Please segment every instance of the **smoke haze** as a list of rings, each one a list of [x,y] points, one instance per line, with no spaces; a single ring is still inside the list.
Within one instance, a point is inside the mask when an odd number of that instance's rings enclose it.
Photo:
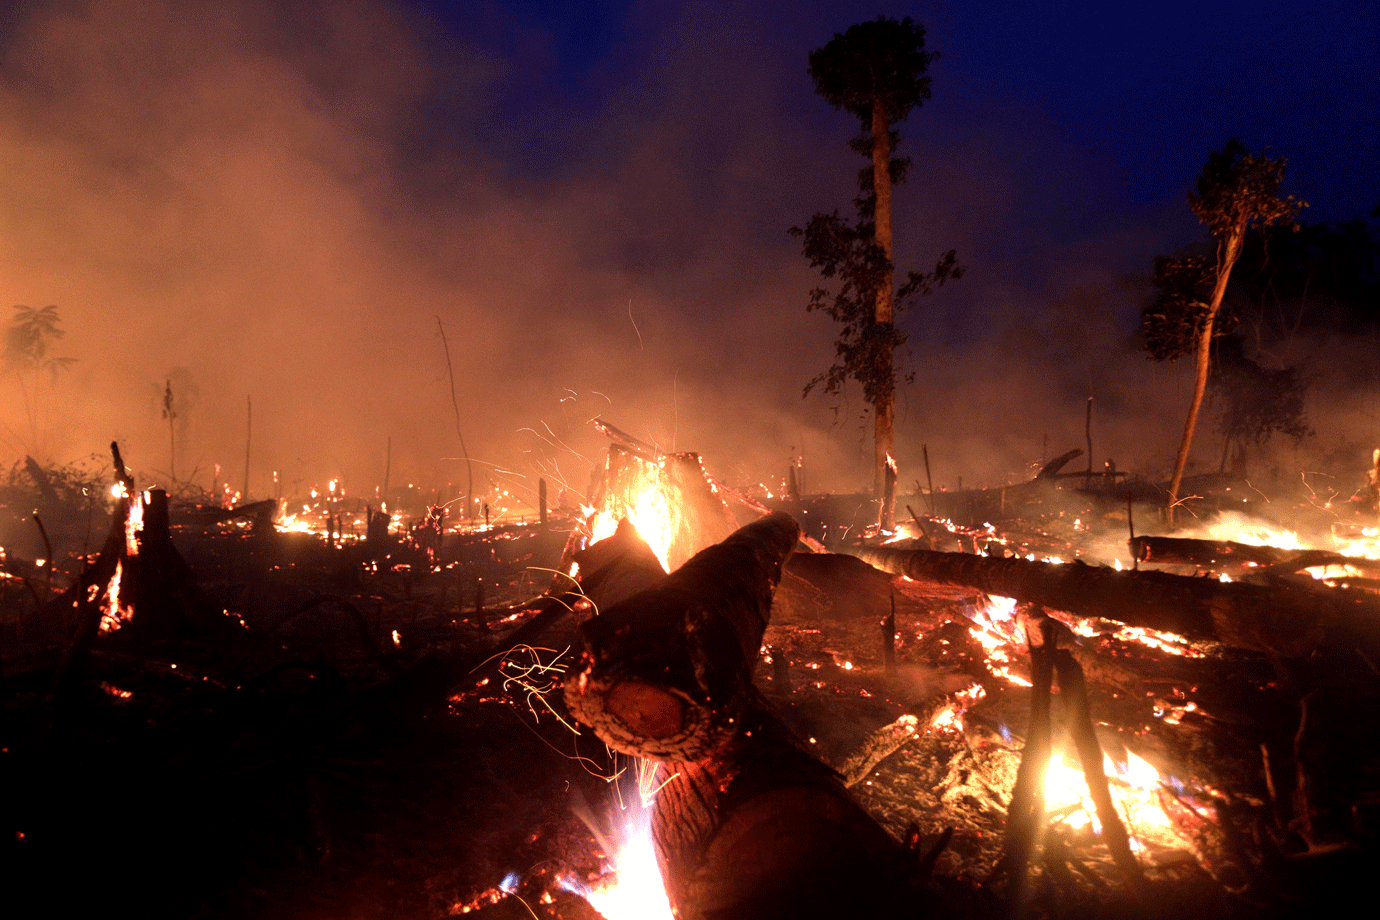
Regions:
[[[538,474],[583,490],[602,442],[586,423],[596,415],[663,447],[701,451],[711,469],[734,482],[779,481],[791,457],[803,454],[812,489],[858,489],[870,481],[870,421],[859,393],[800,400],[801,387],[830,363],[835,329],[802,308],[816,280],[786,230],[819,210],[849,210],[860,160],[845,147],[856,126],[812,95],[804,56],[857,16],[846,3],[746,6],[634,5],[602,36],[608,51],[575,73],[553,33],[496,5],[476,4],[464,28],[444,28],[426,4],[355,2],[296,4],[98,0],[16,6],[0,28],[0,265],[8,304],[58,305],[67,334],[54,353],[78,359],[54,384],[33,382],[28,407],[12,373],[5,378],[0,440],[7,458],[71,462],[118,440],[134,468],[209,484],[214,463],[236,485],[243,478],[248,400],[252,400],[251,494],[268,494],[274,469],[289,490],[339,477],[357,494],[381,483],[390,439],[392,484],[463,485],[465,473],[438,317],[448,339],[460,430],[482,476],[526,494]],[[1132,339],[1149,260],[1199,236],[1183,195],[1205,156],[1225,135],[1183,152],[1182,184],[1143,196],[1105,153],[1072,139],[1035,101],[956,86],[965,61],[934,63],[934,99],[900,127],[913,178],[895,197],[898,265],[923,269],[954,247],[969,275],[920,304],[906,322],[914,380],[897,402],[902,486],[920,478],[920,444],[928,444],[937,484],[1002,482],[1049,455],[1083,444],[1085,402],[1095,397],[1095,456],[1158,475],[1169,467],[1190,390],[1186,368],[1148,363]],[[962,25],[940,4],[930,33],[936,47]],[[173,392],[173,459],[163,395]],[[1210,445],[1195,460],[1216,464]]]

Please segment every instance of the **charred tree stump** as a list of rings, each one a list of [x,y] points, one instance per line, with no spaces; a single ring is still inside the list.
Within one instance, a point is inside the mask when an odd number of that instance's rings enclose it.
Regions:
[[[377,559],[387,555],[391,548],[389,529],[391,518],[388,512],[380,510],[376,512],[371,508],[366,508],[366,534],[364,544],[366,558]]]
[[[207,632],[221,623],[200,590],[195,574],[172,543],[167,493],[159,488],[147,491],[143,511],[143,526],[137,535],[138,555],[128,560],[129,571],[135,576],[134,615],[130,624],[133,634],[144,640],[169,638]]]

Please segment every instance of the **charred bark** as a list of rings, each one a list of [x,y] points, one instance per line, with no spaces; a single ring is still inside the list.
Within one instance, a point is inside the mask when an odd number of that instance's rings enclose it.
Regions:
[[[771,600],[785,561],[798,541],[799,527],[786,514],[775,514],[741,528],[723,542],[702,551],[657,585],[611,607],[581,627],[585,648],[580,667],[566,682],[565,696],[573,715],[592,727],[611,748],[636,756],[680,762],[704,757],[728,741],[750,695],[752,671],[769,616]]]
[[[695,762],[661,764],[658,774],[665,783],[656,795],[652,831],[669,898],[681,920],[713,920],[750,917],[756,920],[885,916],[907,897],[909,884],[918,873],[916,856],[902,847],[851,798],[834,772],[794,744],[774,718],[758,709],[749,709],[735,738],[714,756]]]
[[[1364,591],[1288,584],[1270,587],[1154,572],[1121,571],[1079,563],[1055,564],[1016,559],[876,547],[847,547],[846,551],[887,572],[919,580],[962,586],[1083,616],[1104,618],[1138,626],[1288,657],[1301,656],[1328,639],[1347,640],[1371,649],[1380,646],[1380,601]]]
[[[1287,549],[1265,545],[1244,544],[1236,542],[1154,536],[1139,536],[1130,541],[1131,551],[1137,562],[1207,566],[1262,566],[1271,574],[1289,573],[1320,566],[1350,566],[1367,573],[1380,574],[1380,561],[1319,550]]]
[[[766,707],[750,680],[784,562],[798,541],[799,527],[785,514],[775,514],[743,527],[723,542],[701,552],[655,586],[610,607],[580,628],[586,645],[580,667],[566,680],[565,697],[571,711],[613,749],[661,761],[653,817],[653,837],[670,901],[681,920],[752,917],[767,920],[881,915],[908,892],[918,858],[893,840],[849,795],[837,774],[798,746]]]

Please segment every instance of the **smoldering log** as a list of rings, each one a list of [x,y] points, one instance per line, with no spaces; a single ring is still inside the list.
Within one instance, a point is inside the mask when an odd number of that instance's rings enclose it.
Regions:
[[[1280,562],[1297,552],[1270,546],[1260,546],[1235,542],[1156,536],[1136,536],[1128,542],[1133,558],[1138,562],[1165,564],[1208,565],[1220,564],[1241,565],[1268,565]]]
[[[715,755],[697,761],[660,764],[657,774],[658,790],[652,815],[652,835],[669,900],[680,920],[714,920],[751,917],[755,920],[814,920],[818,918],[908,916],[918,909],[914,899],[920,873],[917,855],[898,844],[849,794],[835,772],[798,747],[775,718],[754,705],[744,711],[738,732]]]
[[[1314,549],[1289,549],[1265,545],[1244,544],[1237,542],[1155,536],[1140,536],[1132,539],[1129,544],[1133,557],[1139,562],[1207,566],[1248,566],[1265,567],[1272,573],[1286,573],[1319,566],[1350,566],[1360,571],[1380,576],[1380,561]]]
[[[658,584],[611,607],[582,626],[585,648],[579,668],[566,679],[565,698],[573,714],[613,749],[660,761],[651,829],[670,902],[681,920],[750,917],[766,920],[883,915],[909,894],[916,856],[896,843],[848,794],[837,774],[802,749],[765,706],[750,680],[784,562],[796,544],[800,528],[780,512],[743,527],[721,543],[702,551]]]
[[[610,607],[581,627],[585,648],[579,669],[566,680],[565,698],[574,716],[589,725],[615,750],[647,758],[681,761],[699,759],[727,742],[746,701],[753,667],[768,620],[772,596],[786,560],[798,540],[799,527],[788,515],[777,513],[743,527],[718,544],[701,551],[656,586]]]
[[[1059,564],[974,555],[876,547],[842,547],[846,551],[884,571],[924,581],[958,585],[1083,616],[1095,617],[1287,657],[1301,656],[1328,639],[1347,641],[1369,648],[1380,648],[1380,601],[1367,592],[1333,587],[1285,584],[1270,587],[1156,572],[1122,571],[1079,563]]]

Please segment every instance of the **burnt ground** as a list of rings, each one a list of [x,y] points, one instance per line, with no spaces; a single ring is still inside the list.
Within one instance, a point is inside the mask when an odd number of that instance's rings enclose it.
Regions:
[[[150,917],[445,917],[467,910],[483,917],[594,917],[594,912],[560,885],[602,871],[601,845],[577,813],[603,814],[617,792],[633,794],[601,746],[561,725],[559,695],[533,696],[553,675],[529,665],[555,665],[576,636],[568,617],[484,684],[469,676],[530,616],[520,603],[545,590],[566,538],[559,529],[515,528],[475,538],[446,537],[435,560],[399,543],[371,560],[358,543],[330,548],[320,536],[291,535],[267,545],[239,526],[184,524],[172,536],[220,623],[166,636],[119,630],[98,640],[69,698],[51,694],[66,645],[61,625],[38,620],[34,571],[3,581],[3,722],[0,726],[0,788],[5,789],[3,858],[11,901],[71,915],[122,908]],[[1113,637],[1107,628],[1081,648],[1103,748],[1144,756],[1165,778],[1154,794],[1175,827],[1145,842],[1146,888],[1128,888],[1091,832],[1056,820],[1032,873],[1030,915],[1054,917],[1272,917],[1310,914],[1369,886],[1380,813],[1380,681],[1366,660],[1346,649],[1321,647],[1308,659],[1281,661],[1229,649],[1200,648],[1200,659],[1166,655]],[[956,828],[936,867],[945,883],[972,887],[988,876],[1000,855],[1007,802],[1029,709],[1029,691],[994,675],[969,619],[981,596],[888,578],[845,557],[796,558],[783,583],[757,678],[764,695],[809,748],[842,772],[879,729],[978,684],[986,695],[965,713],[963,730],[928,728],[866,771],[852,791],[898,837],[914,823],[924,846]],[[878,623],[894,602],[898,635],[896,667],[885,668]]]

